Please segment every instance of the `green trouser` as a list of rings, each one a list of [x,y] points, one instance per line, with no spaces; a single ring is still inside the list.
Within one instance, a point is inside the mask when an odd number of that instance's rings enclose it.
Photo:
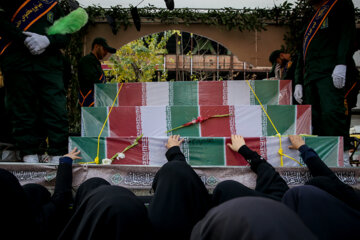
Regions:
[[[5,109],[5,88],[0,88],[0,111],[1,115],[0,120],[0,143],[13,143],[11,136],[11,123],[10,123],[8,115]]]
[[[49,155],[57,156],[67,153],[68,141],[68,120],[67,116],[65,91],[61,71],[47,72],[17,72],[13,71],[11,72],[4,72],[5,85],[6,91],[6,107],[9,113],[13,129],[12,130],[13,138],[22,156],[32,154],[41,154],[40,145],[44,140],[48,136],[48,143],[49,147],[47,151]]]
[[[304,86],[304,104],[310,104],[312,107],[312,118],[313,134],[321,136],[348,136],[349,129],[347,129],[346,122],[346,117],[345,112],[344,101],[345,89],[338,89],[334,87],[332,77],[330,76],[317,79]]]
[[[347,129],[350,129],[351,125],[351,120],[352,114],[351,109],[355,107],[357,103],[357,98],[360,88],[360,76],[359,72],[355,71],[347,75],[346,80],[350,82],[349,86],[347,86],[346,95],[345,95],[347,107],[346,112],[347,119],[346,122]],[[349,141],[345,140],[345,148],[346,150],[350,149],[354,147],[350,142],[350,136],[348,136]]]

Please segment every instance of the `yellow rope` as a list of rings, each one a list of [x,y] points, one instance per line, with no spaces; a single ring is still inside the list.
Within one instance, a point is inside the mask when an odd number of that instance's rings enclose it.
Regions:
[[[296,162],[301,166],[303,165],[300,162],[293,158],[283,153],[282,143],[281,139],[281,135],[278,131],[270,117],[264,107],[260,100],[256,94],[249,81],[247,79],[246,81],[247,83],[252,92],[260,105],[262,109],[266,115],[272,126],[276,132],[277,134],[275,135],[279,137],[279,148],[278,152],[280,156],[280,164],[282,168],[283,166],[283,156],[287,157],[287,158],[291,159]]]
[[[122,83],[113,102],[106,119],[103,125],[99,135],[98,137],[97,146],[97,155],[93,162],[89,162],[88,164],[93,163],[99,164],[99,159],[100,143],[100,138],[103,131],[110,115],[115,103],[122,88],[123,84],[124,83]]]

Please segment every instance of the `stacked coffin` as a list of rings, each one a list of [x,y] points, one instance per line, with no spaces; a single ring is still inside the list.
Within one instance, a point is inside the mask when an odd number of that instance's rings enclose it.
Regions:
[[[131,166],[161,166],[166,162],[165,155],[166,150],[165,145],[168,135],[177,134],[182,136],[185,140],[181,147],[188,162],[193,166],[209,166],[221,168],[231,168],[239,166],[246,166],[247,162],[238,154],[231,151],[226,145],[230,140],[231,134],[238,134],[244,136],[248,146],[255,150],[276,167],[280,167],[280,157],[278,153],[280,146],[280,138],[276,135],[276,131],[266,115],[264,109],[281,135],[281,145],[284,153],[302,163],[297,151],[288,149],[290,143],[286,135],[293,134],[311,135],[311,106],[305,105],[292,105],[291,81],[263,80],[261,81],[250,81],[254,94],[246,81],[192,82],[124,83],[112,110],[111,107],[118,92],[120,84],[96,84],[95,89],[95,107],[82,109],[82,137],[70,137],[70,148],[77,147],[81,152],[82,162],[93,162],[98,153],[100,160],[113,157],[117,153],[122,152],[127,146],[131,145],[138,136],[143,135],[136,146],[126,151],[124,158],[114,160],[112,164]],[[333,167],[343,166],[343,145],[341,137],[309,137],[305,137],[306,144],[315,149],[326,164]],[[295,167],[300,165],[289,158],[284,157],[284,167]],[[178,127],[193,121],[189,126],[173,130]],[[260,106],[256,96],[257,96],[264,106]],[[101,135],[98,139],[101,129],[103,130]]]

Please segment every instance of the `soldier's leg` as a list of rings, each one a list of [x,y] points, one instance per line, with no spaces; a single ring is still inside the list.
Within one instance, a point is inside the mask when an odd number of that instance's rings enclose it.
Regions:
[[[64,86],[61,72],[43,72],[40,74],[38,74],[38,78],[41,83],[40,94],[40,105],[42,108],[42,121],[45,126],[47,130],[48,142],[49,145],[48,154],[52,156],[59,156],[63,155],[67,153],[68,143],[68,119],[66,107],[66,98]]]
[[[33,75],[26,72],[5,72],[4,75],[6,95],[5,102],[6,108],[9,114],[10,120],[12,124],[12,136],[20,152],[21,156],[38,154],[40,140],[37,134],[35,126],[38,116],[37,107],[38,105],[37,94],[35,90],[37,84],[37,80]]]
[[[319,98],[319,94],[314,83],[312,83],[304,86],[304,104],[306,104],[311,105],[312,115],[312,133],[315,135],[321,134],[319,133],[320,125],[320,111]]]
[[[2,115],[1,114],[0,123],[0,142],[2,143],[6,143],[10,144],[14,142],[13,141],[11,135],[11,125],[10,120],[5,108],[5,88],[1,87],[3,88],[0,88],[0,111]]]
[[[346,130],[350,130],[351,125],[352,111],[351,109],[355,107],[357,103],[357,97],[359,93],[360,87],[360,74],[356,69],[349,73],[348,73],[346,77],[346,81],[349,81],[349,86],[346,86],[345,100],[346,100],[345,104],[346,112],[346,118],[347,116],[346,123]],[[344,142],[344,149],[346,150],[355,148],[354,147],[351,143],[350,135],[349,134],[345,137]]]
[[[346,127],[346,120],[344,102],[344,89],[338,89],[334,87],[332,78],[331,77],[322,78],[317,80],[316,84],[319,94],[319,103],[321,107],[320,118],[320,131],[319,135],[326,136],[346,136],[348,135]]]

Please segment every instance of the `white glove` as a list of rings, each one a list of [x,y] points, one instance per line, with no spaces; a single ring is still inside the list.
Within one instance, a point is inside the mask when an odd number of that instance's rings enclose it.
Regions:
[[[295,100],[300,104],[302,104],[303,100],[302,101],[303,93],[303,89],[301,84],[297,84],[296,86],[295,84],[294,96]]]
[[[276,79],[280,79],[281,77],[281,68],[280,64],[276,64],[274,72],[275,72],[275,77]]]
[[[36,55],[42,54],[49,45],[50,43],[49,39],[46,36],[30,32],[22,32],[27,36],[29,36],[25,39],[24,43],[29,50],[30,50],[31,54]]]
[[[343,88],[345,85],[346,76],[346,72],[347,66],[345,65],[336,65],[334,69],[332,74],[333,82],[334,86],[339,89]]]

